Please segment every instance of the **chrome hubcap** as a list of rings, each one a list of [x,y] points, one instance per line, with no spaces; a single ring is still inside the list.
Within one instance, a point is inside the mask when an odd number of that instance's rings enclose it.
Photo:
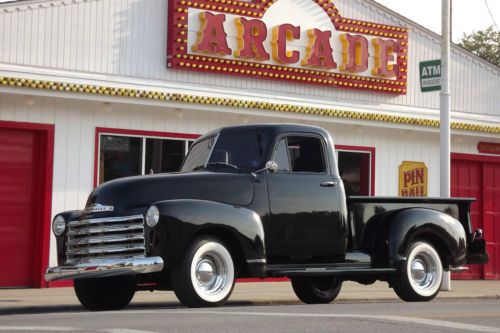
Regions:
[[[193,255],[190,267],[190,282],[197,296],[207,304],[216,304],[219,302],[224,302],[231,293],[234,282],[235,273],[233,261],[230,253],[223,245],[217,242],[204,240]]]
[[[414,286],[421,290],[425,290],[433,287],[436,281],[437,277],[437,268],[433,258],[431,255],[425,252],[421,252],[412,260],[411,265],[411,278],[412,276]]]
[[[425,273],[425,268],[423,262],[420,260],[414,260],[412,264],[411,270],[412,276],[415,281],[420,282],[423,280],[424,280],[426,272]]]
[[[196,265],[195,271],[196,275],[196,283],[205,293],[210,294],[215,294],[222,290],[225,286],[227,281],[227,273],[224,261],[215,253],[210,253],[212,254],[207,254],[201,258]]]
[[[212,284],[216,276],[214,273],[214,270],[213,263],[206,259],[199,262],[196,271],[197,277],[199,282],[203,285],[208,285]]]

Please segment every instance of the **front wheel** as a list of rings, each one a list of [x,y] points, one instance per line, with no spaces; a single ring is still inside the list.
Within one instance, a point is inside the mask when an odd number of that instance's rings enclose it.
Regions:
[[[234,287],[235,277],[235,272],[233,260],[230,253],[222,242],[214,238],[202,238],[193,242],[182,262],[177,268],[172,271],[171,280],[174,291],[178,299],[185,305],[189,307],[212,307],[219,306],[225,303],[231,294]]]
[[[87,309],[93,311],[116,310],[122,309],[128,305],[132,299],[135,293],[135,280],[134,276],[120,276],[118,277],[97,278],[89,279],[78,279],[74,280],[74,289],[77,297],[81,304]]]
[[[408,246],[406,253],[407,258],[406,263],[402,266],[398,276],[392,282],[394,290],[399,297],[404,300],[409,302],[426,301],[432,300],[439,292],[442,280],[443,270],[442,263],[439,255],[432,245],[423,241],[416,241]]]
[[[342,285],[342,281],[334,277],[292,277],[291,279],[292,287],[297,297],[303,302],[307,304],[326,304],[331,302],[339,295]]]

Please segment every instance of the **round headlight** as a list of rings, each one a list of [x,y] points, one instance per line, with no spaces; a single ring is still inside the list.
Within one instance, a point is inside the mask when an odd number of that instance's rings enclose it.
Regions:
[[[153,227],[156,226],[159,220],[159,211],[157,207],[153,205],[154,206],[149,207],[149,208],[146,213],[146,222],[149,227]]]
[[[59,215],[55,217],[52,224],[52,229],[55,236],[62,236],[64,233],[66,229],[66,222],[62,216],[60,215]]]

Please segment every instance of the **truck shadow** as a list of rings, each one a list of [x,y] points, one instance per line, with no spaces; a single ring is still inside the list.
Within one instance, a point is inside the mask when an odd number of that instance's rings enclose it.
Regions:
[[[63,313],[86,312],[90,312],[80,305],[40,305],[42,306],[8,307],[0,307],[0,316],[15,315],[33,315],[42,314]],[[188,309],[178,302],[153,303],[143,302],[130,303],[132,304],[123,309],[123,311],[144,310],[159,310],[166,309],[164,310],[177,309]],[[230,301],[224,307],[234,307],[255,305],[255,303],[250,301]],[[258,304],[261,305],[280,305],[291,304],[286,302],[281,303]],[[16,300],[9,301],[9,299],[1,302],[3,303],[16,302]]]

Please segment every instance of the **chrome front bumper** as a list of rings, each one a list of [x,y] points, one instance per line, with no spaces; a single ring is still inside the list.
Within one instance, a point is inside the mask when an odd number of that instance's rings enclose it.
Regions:
[[[108,259],[97,262],[73,265],[53,267],[47,268],[45,276],[46,281],[50,281],[70,279],[104,277],[132,274],[136,274],[157,272],[162,270],[164,266],[163,259],[159,257],[129,258],[131,259]]]

